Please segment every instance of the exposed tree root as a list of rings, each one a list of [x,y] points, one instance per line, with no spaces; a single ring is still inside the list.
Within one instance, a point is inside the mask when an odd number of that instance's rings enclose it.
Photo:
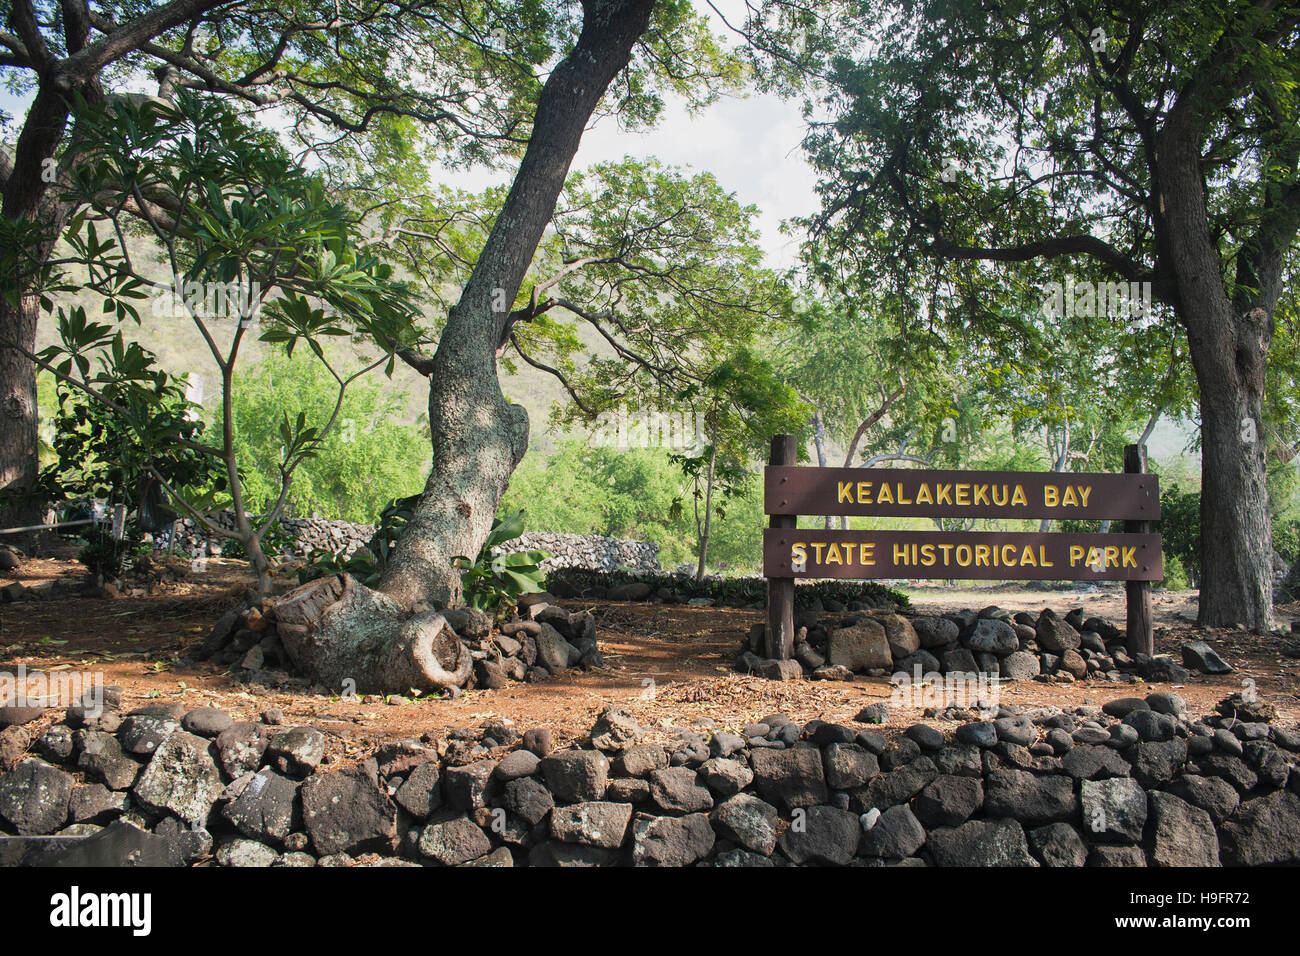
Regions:
[[[436,610],[410,614],[396,601],[357,582],[351,575],[341,574],[310,582],[295,589],[276,602],[274,611],[277,633],[298,673],[330,688],[361,693],[407,693],[412,690],[424,692],[463,686],[471,675],[472,661],[470,650]]]

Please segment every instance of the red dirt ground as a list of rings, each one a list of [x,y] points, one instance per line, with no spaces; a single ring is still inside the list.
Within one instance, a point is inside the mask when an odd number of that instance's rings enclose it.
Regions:
[[[621,603],[560,602],[571,608],[590,607],[597,616],[598,638],[607,663],[604,668],[495,691],[473,690],[455,699],[425,699],[397,705],[277,691],[241,683],[228,671],[208,665],[180,664],[183,650],[203,637],[249,579],[243,562],[210,560],[206,570],[151,594],[131,594],[112,600],[60,592],[46,599],[0,605],[0,672],[12,674],[21,662],[28,670],[99,672],[105,684],[122,686],[126,708],[179,699],[188,707],[217,706],[239,718],[254,719],[266,708],[280,708],[289,723],[311,723],[333,735],[330,751],[335,759],[355,757],[386,741],[509,718],[520,728],[550,727],[560,742],[583,734],[603,707],[614,703],[634,716],[658,738],[682,728],[735,729],[775,711],[797,719],[850,720],[864,704],[889,699],[894,688],[885,680],[777,683],[732,673],[729,662],[750,625],[761,618],[760,611]],[[1188,622],[1195,612],[1195,592],[1156,592],[1157,650],[1177,654],[1180,642],[1196,636],[1210,641],[1238,672],[1220,677],[1197,677],[1175,688],[1198,716],[1251,679],[1261,697],[1277,706],[1287,727],[1300,720],[1300,661],[1280,656],[1278,640],[1238,631],[1199,631]],[[915,608],[929,613],[994,604],[1015,610],[1087,608],[1087,612],[1123,624],[1123,587],[1101,587],[1091,593],[1044,591],[994,585],[974,588],[916,587],[908,590]],[[1029,681],[1001,685],[1001,701],[1018,705],[1099,705],[1110,698],[1170,689],[1170,685],[1085,682],[1062,686]],[[59,557],[28,561],[10,576],[0,575],[0,587],[17,580],[30,589],[57,580],[74,585],[85,571],[66,550]],[[922,717],[920,708],[893,706],[891,726],[904,727]],[[1300,615],[1300,605],[1278,609],[1284,624]],[[62,711],[50,710],[36,727],[57,721]]]

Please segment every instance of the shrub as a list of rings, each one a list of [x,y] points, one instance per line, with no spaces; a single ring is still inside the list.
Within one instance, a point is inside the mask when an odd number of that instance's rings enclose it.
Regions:
[[[1175,482],[1161,492],[1161,520],[1157,528],[1162,537],[1162,548],[1166,567],[1175,565],[1184,572],[1187,587],[1194,587],[1201,578],[1201,544],[1200,511],[1201,496],[1199,491],[1183,492]]]
[[[524,513],[521,509],[504,519],[494,519],[490,533],[473,561],[462,555],[453,559],[462,572],[462,591],[466,605],[482,611],[500,613],[514,607],[520,594],[541,592],[543,575],[540,564],[551,555],[541,550],[508,553],[497,551],[498,546],[518,537],[524,531]]]

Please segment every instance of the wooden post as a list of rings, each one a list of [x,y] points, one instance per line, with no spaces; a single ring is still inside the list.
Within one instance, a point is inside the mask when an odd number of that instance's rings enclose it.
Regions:
[[[767,578],[767,617],[765,631],[766,657],[785,661],[793,656],[794,624],[793,617],[795,582],[793,578]],[[769,464],[775,466],[792,466],[796,464],[797,445],[794,436],[789,434],[773,435]],[[797,516],[787,515],[773,515],[770,519],[770,528],[796,528]]]
[[[1126,621],[1127,649],[1130,655],[1154,653],[1154,637],[1150,583],[1146,581],[1127,581],[1126,586]],[[1124,451],[1124,470],[1126,474],[1146,474],[1147,452],[1145,445],[1126,445]],[[1124,525],[1127,533],[1150,533],[1150,522],[1145,520],[1127,520]]]

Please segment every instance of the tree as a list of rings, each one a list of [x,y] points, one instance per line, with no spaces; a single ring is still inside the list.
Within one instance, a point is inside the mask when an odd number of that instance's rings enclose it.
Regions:
[[[1285,258],[1294,247],[1300,219],[1300,128],[1294,115],[1300,21],[1294,3],[1121,2],[1104,9],[1076,1],[930,0],[914,4],[883,3],[862,11],[858,37],[890,35],[891,42],[835,64],[826,120],[813,128],[806,143],[822,177],[818,237],[823,252],[863,278],[891,275],[935,318],[953,322],[996,321],[999,301],[1030,306],[1046,287],[1031,265],[1070,263],[1089,281],[1103,281],[1108,290],[1143,288],[1185,330],[1202,419],[1204,576],[1199,615],[1202,625],[1270,626],[1270,535],[1262,420],[1268,357]]]
[[[485,363],[481,374],[496,387],[496,360],[521,360],[558,377],[573,401],[567,414],[590,421],[619,406],[670,408],[680,405],[682,388],[702,382],[712,363],[745,338],[786,299],[776,276],[761,270],[752,210],[742,207],[707,174],[694,175],[631,159],[602,165],[573,178],[546,214],[554,235],[526,265],[533,278],[526,294],[502,283],[483,305],[497,307],[498,339],[479,343]],[[478,466],[491,461],[491,472],[474,467],[461,477],[482,507],[494,507],[527,441],[521,423],[495,435],[495,450],[473,452]],[[455,581],[443,567],[437,550],[428,550],[428,557],[380,585],[387,594],[428,594],[440,601],[455,599]],[[442,502],[441,528],[449,535],[479,533],[456,516],[461,503],[454,499]],[[431,374],[431,410],[435,449],[440,441],[436,393],[448,384]],[[574,322],[596,330],[602,351],[589,353],[575,332]],[[447,477],[436,451],[429,490],[445,495]],[[483,255],[487,256],[512,205],[509,197],[495,220]],[[454,323],[464,295],[439,339],[438,352],[451,348],[448,335],[461,335]],[[422,372],[435,369],[433,359],[407,357]],[[481,256],[465,292],[468,296],[484,261]],[[450,464],[459,454],[449,445],[443,453]],[[517,177],[511,193],[524,188],[525,179]],[[523,417],[521,408],[499,414]],[[481,484],[490,475],[498,476],[491,485]],[[518,176],[532,175],[526,163]],[[484,414],[480,422],[500,421]],[[488,439],[473,433],[474,443]]]
[[[395,349],[416,345],[415,307],[405,284],[392,279],[392,267],[361,251],[350,210],[326,200],[321,182],[297,168],[276,142],[247,128],[222,101],[181,91],[173,101],[114,102],[81,108],[77,119],[94,143],[95,163],[79,164],[67,189],[80,195],[65,201],[79,208],[64,235],[72,254],[42,263],[35,289],[44,307],[55,312],[60,341],[38,353],[21,350],[29,361],[118,415],[147,471],[176,504],[215,535],[239,540],[265,594],[269,587],[269,564],[261,542],[282,512],[297,468],[316,453],[339,419],[347,389],[367,371],[396,362]],[[275,496],[267,513],[255,521],[244,498],[244,476],[235,431],[235,371],[244,341],[258,323],[263,326],[261,340],[283,346],[288,354],[303,345],[332,379],[334,396],[319,420],[281,413]],[[206,343],[221,386],[220,418],[212,430],[219,437],[198,439],[175,413],[175,401],[184,391],[140,344],[127,344],[117,324],[139,317],[137,306],[143,300],[192,322]],[[219,465],[236,523],[232,532],[209,520],[212,499],[173,485],[162,465],[177,444]],[[170,279],[158,283],[137,267],[137,258],[127,251],[123,206],[132,200],[144,210],[154,247],[170,268]],[[51,293],[68,288],[59,271],[70,264],[85,270],[87,287],[100,294],[114,325],[89,321],[83,307],[55,306]],[[378,353],[351,371],[338,365],[322,344],[330,338],[353,336],[379,345]]]
[[[782,328],[772,350],[772,359],[783,376],[814,409],[814,439],[819,465],[826,466],[829,442],[844,450],[842,468],[861,464],[859,456],[871,431],[891,417],[909,420],[918,431],[937,424],[929,413],[939,407],[930,399],[950,385],[949,377],[940,372],[937,343],[923,341],[918,337],[907,340],[895,300],[886,295],[839,295],[829,281],[824,288],[811,281],[801,294],[797,318]],[[848,516],[840,516],[840,527],[849,528]],[[827,515],[823,523],[829,530],[835,520]],[[900,447],[896,459],[908,457]]]
[[[706,444],[694,452],[674,455],[691,484],[698,549],[696,580],[703,580],[707,564],[714,513],[724,514],[720,505],[715,505],[715,489],[723,502],[746,494],[751,476],[748,465],[760,456],[774,434],[793,432],[808,422],[809,409],[793,388],[781,381],[769,364],[745,344],[707,371],[699,385],[690,387],[684,394],[699,411],[704,425]]]
[[[512,184],[456,304],[451,307],[433,355],[412,348],[399,351],[405,361],[430,379],[429,418],[432,452],[431,473],[375,592],[348,578],[323,580],[290,595],[276,607],[278,619],[304,634],[318,652],[316,674],[327,684],[346,676],[379,688],[443,686],[466,679],[468,654],[438,657],[446,622],[430,606],[458,598],[460,583],[452,561],[457,555],[475,554],[487,535],[509,478],[528,446],[527,412],[506,402],[498,381],[497,362],[516,323],[525,319],[539,298],[517,309],[514,305],[552,215],[585,127],[612,83],[626,71],[639,44],[649,45],[664,75],[682,82],[684,55],[676,47],[696,48],[700,23],[687,8],[644,0],[587,0],[575,44],[551,71],[538,96],[529,141]],[[698,73],[692,80],[707,85],[708,77]]]
[[[324,581],[281,603],[279,632],[300,649],[299,666],[328,684],[345,675],[379,689],[434,688],[464,682],[468,657],[437,614],[424,613],[430,602],[453,599],[459,587],[453,556],[478,553],[504,485],[527,444],[527,416],[504,400],[497,379],[497,360],[514,324],[527,314],[511,308],[552,214],[583,131],[610,90],[616,94],[606,107],[631,125],[654,120],[666,90],[684,94],[690,104],[705,102],[739,77],[739,61],[721,49],[688,3],[647,0],[588,0],[581,4],[523,2],[513,11],[523,28],[508,36],[504,55],[496,38],[501,11],[456,5],[393,4],[303,24],[291,8],[285,35],[255,20],[262,8],[237,19],[230,46],[236,50],[224,69],[256,87],[279,82],[285,65],[288,85],[335,97],[345,111],[302,102],[290,92],[246,91],[194,60],[194,49],[223,49],[224,19],[236,6],[174,38],[181,49],[142,48],[220,91],[259,106],[284,105],[308,130],[328,125],[346,132],[367,132],[376,116],[397,117],[387,133],[396,135],[404,120],[428,123],[443,144],[461,135],[479,139],[466,158],[512,151],[526,141],[515,179],[440,333],[432,355],[400,339],[383,343],[430,379],[431,474],[376,592],[345,576]],[[360,159],[370,163],[418,160],[418,149],[401,150],[379,136],[379,145]],[[375,216],[407,184],[375,189]],[[11,236],[35,228],[31,216],[4,220]],[[420,204],[411,202],[398,219],[409,227],[422,221]],[[509,121],[499,130],[476,127],[478,116]],[[284,49],[292,49],[300,73],[288,69]],[[349,50],[354,26],[364,49]],[[416,228],[397,227],[405,240],[414,240]],[[503,61],[508,82],[494,85]],[[207,43],[209,28],[218,34],[215,48]],[[368,28],[382,19],[389,34]],[[545,66],[543,84],[532,67]]]
[[[672,447],[691,487],[697,542],[697,575],[705,573],[717,489],[724,500],[747,490],[753,457],[773,434],[801,424],[790,417],[797,398],[773,378],[769,364],[755,354],[759,341],[790,316],[790,299],[779,276],[762,268],[752,207],[743,207],[710,176],[630,159],[599,165],[570,179],[553,220],[555,239],[539,255],[542,278],[534,283],[507,354],[557,376],[571,401],[556,409],[555,422],[597,424],[596,442],[609,442],[621,417],[640,416],[649,442]],[[577,332],[577,324],[591,325],[599,336],[596,349],[587,347]]]

